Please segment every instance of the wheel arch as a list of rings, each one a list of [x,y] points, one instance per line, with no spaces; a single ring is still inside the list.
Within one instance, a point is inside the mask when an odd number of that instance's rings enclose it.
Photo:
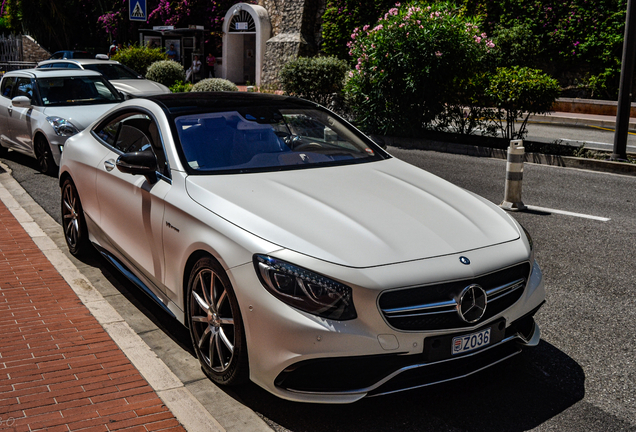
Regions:
[[[48,146],[49,146],[50,148],[51,144],[46,136],[46,134],[42,131],[38,129],[38,130],[35,131],[33,138],[33,142],[35,145],[36,140],[40,139],[44,139]]]
[[[210,252],[202,249],[199,249],[192,252],[188,258],[185,265],[183,273],[182,288],[182,293],[184,301],[184,304],[183,304],[185,316],[187,316],[188,301],[187,297],[188,285],[190,274],[194,266],[198,260],[204,257],[209,257],[213,259],[218,262],[220,261]],[[190,324],[188,319],[184,319],[184,323],[187,328],[190,328]]]
[[[65,171],[64,171],[60,173],[59,180],[59,186],[62,187],[62,186],[66,180],[66,179],[70,179],[74,184],[72,177],[69,172]]]

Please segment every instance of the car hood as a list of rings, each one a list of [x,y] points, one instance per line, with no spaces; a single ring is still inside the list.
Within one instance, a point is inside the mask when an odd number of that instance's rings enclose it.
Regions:
[[[511,241],[520,238],[519,232],[510,218],[490,202],[416,167],[395,159],[380,162],[336,167],[286,171],[271,173],[201,176],[188,176],[186,184],[187,192],[194,201],[220,216],[255,235],[281,246],[319,259],[342,265],[361,268],[422,259],[458,253]]]
[[[107,111],[117,105],[117,103],[110,103],[106,104],[83,105],[69,106],[46,107],[43,112],[47,117],[54,116],[63,118],[69,121],[79,129],[80,131],[83,130],[99,117]]]
[[[159,83],[150,80],[142,79],[132,79],[128,80],[109,80],[117,90],[124,93],[135,96],[147,96],[168,93],[170,93],[169,88]]]

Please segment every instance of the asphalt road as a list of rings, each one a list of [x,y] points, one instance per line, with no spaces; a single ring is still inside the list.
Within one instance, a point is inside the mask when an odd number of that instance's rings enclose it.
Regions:
[[[584,145],[586,148],[600,150],[609,151],[613,151],[614,135],[614,130],[595,126],[582,127],[580,126],[566,126],[535,122],[528,123],[528,140],[551,143],[557,142],[563,144],[578,146]],[[636,153],[636,133],[629,131],[627,139],[627,148],[629,153]]]
[[[523,202],[528,205],[611,218],[606,222],[548,212],[526,212],[512,214],[532,233],[547,287],[547,303],[537,316],[543,335],[541,344],[504,363],[464,380],[384,397],[367,399],[351,405],[331,406],[292,403],[275,398],[254,385],[231,389],[227,392],[261,415],[276,431],[344,431],[636,431],[636,349],[633,340],[636,333],[636,275],[633,256],[636,248],[636,178],[555,167],[525,164]],[[503,199],[505,161],[439,153],[389,148],[394,155],[498,203]],[[59,221],[59,192],[56,179],[38,174],[29,159],[11,152],[5,161],[12,169],[14,176],[42,207]],[[178,327],[167,327],[166,331],[187,350],[186,337]],[[134,288],[119,280],[135,304],[142,304]],[[160,310],[140,308],[151,320],[161,321]],[[93,266],[108,266],[103,261],[95,260]]]

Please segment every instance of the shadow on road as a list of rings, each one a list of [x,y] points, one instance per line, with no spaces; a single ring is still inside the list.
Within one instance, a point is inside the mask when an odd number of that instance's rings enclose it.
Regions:
[[[525,431],[536,427],[574,405],[584,397],[584,385],[585,377],[582,369],[574,360],[548,343],[542,341],[538,347],[529,349],[512,359],[466,379],[387,396],[365,399],[351,405],[324,405],[295,403],[280,400],[254,385],[234,389],[235,397],[253,409],[284,428],[294,431],[428,431],[453,430],[488,431]]]

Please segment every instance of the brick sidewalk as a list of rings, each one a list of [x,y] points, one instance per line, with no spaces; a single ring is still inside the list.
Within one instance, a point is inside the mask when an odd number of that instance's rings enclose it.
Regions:
[[[45,430],[49,432],[82,430],[86,432],[101,431],[185,431],[154,391],[113,341],[35,244],[4,204],[0,200],[0,431],[28,431]]]

